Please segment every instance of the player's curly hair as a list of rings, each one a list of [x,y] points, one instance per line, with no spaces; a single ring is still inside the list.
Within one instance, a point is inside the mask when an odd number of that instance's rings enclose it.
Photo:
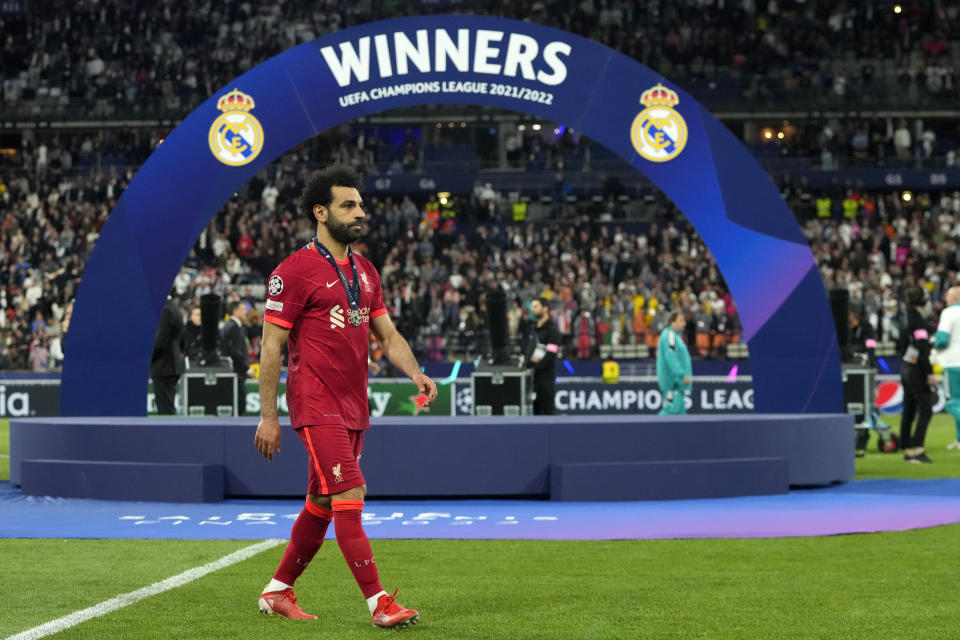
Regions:
[[[332,188],[336,186],[345,187],[352,187],[360,191],[362,186],[362,180],[358,172],[351,167],[344,165],[333,165],[322,170],[314,172],[308,179],[301,196],[300,206],[304,214],[311,220],[315,221],[313,210],[314,206],[318,204],[328,208],[333,200]]]

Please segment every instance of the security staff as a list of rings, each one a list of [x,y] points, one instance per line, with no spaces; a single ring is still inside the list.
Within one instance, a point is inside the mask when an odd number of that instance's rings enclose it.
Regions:
[[[556,324],[550,319],[548,302],[545,298],[539,297],[531,301],[531,310],[536,323],[533,329],[532,347],[529,351],[527,368],[533,373],[533,387],[535,392],[534,415],[555,415],[556,365],[561,336]]]
[[[663,406],[660,415],[682,415],[686,414],[685,396],[684,392],[692,387],[692,364],[688,349],[682,338],[687,321],[682,310],[674,310],[668,316],[669,324],[661,332],[657,348],[657,358],[656,362],[658,385],[663,396]]]
[[[901,373],[901,382],[903,389],[903,406],[900,431],[900,444],[904,452],[904,461],[916,463],[929,463],[933,461],[925,454],[924,443],[925,435],[932,416],[932,398],[931,387],[935,388],[936,382],[929,357],[930,353],[930,327],[922,312],[925,302],[924,291],[918,286],[914,285],[907,289],[906,294],[907,305],[905,331],[901,333],[901,343],[898,350],[902,360]],[[917,420],[914,428],[913,421],[915,416]]]

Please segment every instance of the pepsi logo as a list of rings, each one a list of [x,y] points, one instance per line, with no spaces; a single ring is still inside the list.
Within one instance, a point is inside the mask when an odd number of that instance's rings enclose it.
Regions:
[[[875,400],[876,406],[881,414],[894,414],[901,413],[903,405],[903,389],[900,382],[890,381],[881,383],[877,387]]]
[[[902,412],[903,404],[904,391],[901,383],[896,381],[888,381],[879,384],[877,387],[875,400],[878,411],[882,414],[898,414]],[[945,411],[946,399],[942,386],[938,386],[935,391],[936,395],[932,398],[933,404],[932,410],[935,414]]]

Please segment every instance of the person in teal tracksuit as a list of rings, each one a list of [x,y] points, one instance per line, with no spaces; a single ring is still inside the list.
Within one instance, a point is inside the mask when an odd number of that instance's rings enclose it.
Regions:
[[[954,418],[957,436],[955,441],[948,445],[947,449],[960,449],[960,287],[955,286],[948,289],[945,296],[946,308],[942,311],[935,335],[934,346],[939,351],[938,359],[944,370],[943,375],[943,384],[947,400],[946,411]]]
[[[663,395],[663,406],[660,415],[684,415],[686,411],[684,392],[692,387],[692,365],[689,352],[682,338],[682,333],[686,325],[686,321],[683,311],[675,310],[670,313],[668,326],[663,329],[658,342],[656,367],[657,371],[658,385]]]

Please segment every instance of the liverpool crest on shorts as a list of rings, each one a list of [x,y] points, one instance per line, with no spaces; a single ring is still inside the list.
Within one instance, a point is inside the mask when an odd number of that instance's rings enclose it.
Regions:
[[[215,119],[209,130],[209,145],[213,154],[220,162],[232,166],[241,166],[252,162],[259,154],[263,146],[264,136],[261,124],[250,112],[256,107],[252,97],[235,89],[218,100],[217,107],[223,113]]]
[[[637,115],[631,126],[631,141],[638,154],[651,162],[665,162],[671,160],[681,153],[687,141],[687,128],[684,118],[673,108],[680,102],[677,93],[658,83],[655,87],[650,88],[642,94],[640,101],[646,108]]]

